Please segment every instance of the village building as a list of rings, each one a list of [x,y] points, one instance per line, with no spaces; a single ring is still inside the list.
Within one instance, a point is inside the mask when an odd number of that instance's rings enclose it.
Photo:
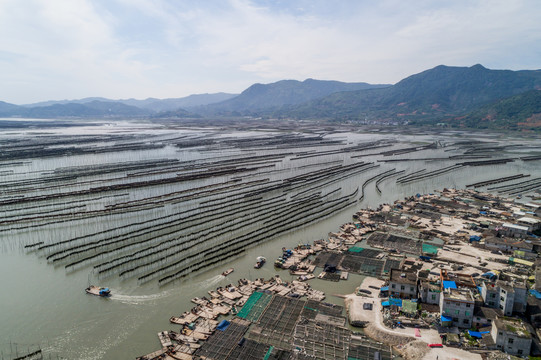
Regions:
[[[493,236],[485,238],[485,248],[492,250],[498,250],[506,252],[513,252],[516,250],[532,253],[533,249],[533,245],[532,243],[519,240],[512,238],[503,238]]]
[[[541,220],[530,217],[525,216],[518,219],[517,222],[520,225],[527,227],[529,232],[532,232],[540,229],[541,227]]]
[[[541,217],[541,205],[532,203],[525,203],[527,204],[523,204],[524,208],[529,212],[531,212],[536,216]]]
[[[396,269],[391,269],[390,275],[389,286],[389,291],[391,296],[408,299],[417,298],[417,276],[415,272],[406,270]]]
[[[458,289],[452,286],[444,287],[440,297],[440,311],[442,322],[449,326],[456,326],[462,328],[469,328],[472,326],[474,310],[474,305],[475,303],[473,295],[469,289]]]
[[[482,306],[480,307],[476,307],[474,311],[473,321],[472,325],[475,327],[480,328],[492,326],[493,321],[498,317],[504,316],[501,310]]]
[[[529,296],[527,299],[527,308],[526,315],[529,321],[533,326],[537,328],[541,327],[541,293],[537,296]]]
[[[419,289],[419,295],[420,301],[424,303],[431,304],[439,305],[440,301],[441,285],[432,281],[424,280],[420,282]]]
[[[481,285],[481,295],[483,299],[484,305],[490,308],[500,309],[504,315],[509,316],[515,312],[518,313],[523,313],[526,311],[527,303],[527,289],[524,284],[516,283],[509,283],[499,280],[494,283],[488,282],[483,282]]]
[[[491,334],[497,348],[511,355],[524,356],[529,356],[532,343],[532,337],[525,325],[520,319],[502,318],[497,318],[493,323]]]
[[[508,223],[503,223],[500,229],[500,233],[506,236],[511,237],[517,237],[522,238],[526,237],[530,229],[526,226],[519,225]]]

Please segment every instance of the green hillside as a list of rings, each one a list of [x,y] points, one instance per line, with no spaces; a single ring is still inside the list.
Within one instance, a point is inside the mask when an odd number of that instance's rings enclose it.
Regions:
[[[466,116],[459,117],[449,120],[450,125],[456,127],[464,127],[486,129],[506,129],[510,130],[531,129],[541,131],[541,90],[531,90],[481,107]]]
[[[337,120],[362,120],[407,122],[416,121],[436,122],[451,116],[465,115],[478,107],[494,101],[541,87],[541,70],[531,71],[489,70],[480,65],[469,67],[450,67],[442,65],[409,77],[392,86],[385,88],[335,93],[324,98],[315,100],[275,112],[279,116],[291,116],[297,118],[325,118]]]

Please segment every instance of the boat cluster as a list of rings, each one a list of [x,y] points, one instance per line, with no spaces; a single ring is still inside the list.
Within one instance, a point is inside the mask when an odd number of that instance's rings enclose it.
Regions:
[[[236,315],[252,294],[257,291],[296,298],[305,296],[309,299],[321,301],[325,298],[324,292],[310,288],[309,284],[295,280],[290,282],[285,282],[277,275],[267,280],[261,278],[254,281],[246,279],[239,279],[237,285],[231,284],[208,291],[208,296],[196,297],[191,300],[196,306],[179,316],[171,316],[170,322],[181,326],[180,331],[162,331],[158,335],[163,349],[139,358],[140,359],[153,359],[163,355],[172,353],[176,356],[183,354],[190,356],[201,346],[200,341],[206,340],[219,326],[219,316]]]

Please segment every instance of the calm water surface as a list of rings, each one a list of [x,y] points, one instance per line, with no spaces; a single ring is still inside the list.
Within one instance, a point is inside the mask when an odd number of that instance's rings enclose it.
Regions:
[[[541,176],[539,162],[516,161],[505,165],[466,167],[448,174],[405,185],[397,185],[394,177],[381,183],[382,195],[376,194],[373,183],[368,186],[364,200],[332,216],[249,249],[239,257],[227,260],[215,267],[161,287],[154,281],[139,285],[133,278],[122,282],[116,277],[108,278],[104,284],[112,289],[113,297],[106,299],[85,295],[84,290],[89,281],[88,269],[67,273],[63,266],[56,267],[33,253],[26,254],[18,242],[5,233],[0,236],[0,353],[0,359],[9,359],[14,355],[23,353],[38,346],[42,348],[46,358],[83,359],[131,359],[161,348],[156,333],[163,330],[176,329],[168,320],[173,315],[178,315],[192,307],[191,298],[206,295],[207,291],[236,281],[241,278],[269,278],[277,273],[272,266],[273,259],[280,255],[282,246],[292,247],[300,243],[310,243],[314,240],[327,237],[328,232],[337,230],[340,225],[351,220],[351,215],[360,208],[371,207],[418,193],[428,193],[444,187],[464,188],[466,184],[521,173]],[[374,138],[388,138],[398,142],[409,142],[404,147],[417,143],[428,143],[438,139],[456,139],[456,134],[435,137],[430,135],[363,134],[343,133],[329,136],[339,138],[346,138],[348,142],[369,141]],[[351,276],[348,281],[336,283],[312,279],[311,286],[326,291],[328,301],[343,305],[343,301],[331,294],[350,293],[360,284],[363,276]],[[438,162],[417,161],[383,164],[377,173],[393,167],[408,173],[424,168],[435,169],[447,166]],[[354,189],[374,173],[346,178],[341,185],[345,189]],[[76,134],[111,130],[103,127],[81,129],[46,130],[52,133]],[[448,155],[442,148],[429,153],[404,154],[404,158]],[[197,153],[179,154],[176,149],[159,149],[167,158],[173,151],[180,159],[198,157]],[[267,257],[269,263],[259,270],[252,269],[256,257],[261,255]],[[1,134],[4,139],[35,135],[18,131]],[[113,126],[116,131],[133,130],[127,122]],[[236,270],[225,279],[220,273],[230,266]],[[39,166],[46,168],[59,159],[47,159]],[[293,279],[286,271],[277,271],[284,280]],[[508,138],[506,142],[522,143],[522,139]],[[524,154],[508,152],[506,157],[516,157]],[[155,132],[168,133],[166,129],[151,129]],[[528,154],[536,154],[536,149],[524,151]],[[532,140],[533,145],[540,146],[540,141]],[[41,236],[38,231],[32,234],[33,238]],[[74,159],[64,159],[67,165]],[[363,161],[375,161],[364,157]],[[244,136],[250,136],[254,134],[238,134]]]

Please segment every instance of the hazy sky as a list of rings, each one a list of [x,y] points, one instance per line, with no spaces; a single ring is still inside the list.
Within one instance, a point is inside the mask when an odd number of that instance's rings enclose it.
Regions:
[[[255,82],[268,83],[283,79],[329,79],[352,82],[394,83],[405,77],[440,64],[470,66],[479,63],[491,69],[541,69],[541,1],[489,0],[414,1],[360,0],[253,0],[0,0],[0,100],[20,104],[52,99],[72,99],[93,96],[114,98],[180,97],[195,93],[229,92],[237,94]]]

